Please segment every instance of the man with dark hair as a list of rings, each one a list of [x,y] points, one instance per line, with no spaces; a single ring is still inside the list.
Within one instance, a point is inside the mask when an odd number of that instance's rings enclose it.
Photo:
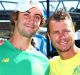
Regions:
[[[35,49],[31,44],[32,36],[36,33],[39,28],[40,24],[44,23],[43,22],[43,11],[41,7],[39,2],[37,2],[30,0],[21,0],[17,5],[15,10],[13,14],[12,15],[12,21],[13,23],[11,24],[15,24],[13,30],[13,34],[9,40],[5,40],[4,42],[0,47],[0,75],[48,75],[49,73],[49,65],[48,60],[45,55],[44,55],[40,52]]]
[[[74,39],[75,33],[75,29],[71,18],[69,14],[63,10],[59,10],[57,11],[49,18],[47,23],[48,27],[48,34],[49,38],[52,42],[57,51],[59,55],[60,56],[56,56],[51,59],[50,60],[50,75],[79,75],[80,73],[80,50],[77,46],[76,48],[75,41],[75,37]]]

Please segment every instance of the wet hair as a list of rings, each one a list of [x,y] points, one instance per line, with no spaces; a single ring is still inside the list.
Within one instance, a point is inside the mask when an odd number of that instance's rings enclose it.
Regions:
[[[15,25],[15,20],[17,20],[18,19],[19,11],[15,12],[15,11],[11,13],[11,24]]]
[[[11,24],[10,22],[11,26],[10,24],[11,35],[12,35],[15,27],[15,21],[18,19],[19,11],[15,12],[16,11],[12,11],[10,17]]]
[[[49,33],[50,29],[49,31],[49,25],[52,20],[58,21],[59,23],[59,21],[68,19],[72,21],[72,19],[69,13],[65,11],[62,9],[56,11],[48,18],[46,24],[47,22],[47,29]]]

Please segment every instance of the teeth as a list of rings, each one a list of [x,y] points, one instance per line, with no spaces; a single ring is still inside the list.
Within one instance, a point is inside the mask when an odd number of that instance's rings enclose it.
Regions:
[[[68,42],[62,42],[59,44],[66,44]]]

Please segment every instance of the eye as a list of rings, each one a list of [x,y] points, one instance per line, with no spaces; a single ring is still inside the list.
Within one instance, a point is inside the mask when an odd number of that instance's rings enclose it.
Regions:
[[[36,15],[33,17],[37,20],[41,20],[41,16],[37,15]]]
[[[25,13],[24,16],[29,17],[29,13]]]
[[[62,32],[67,33],[71,32],[69,31],[71,30],[65,30]]]
[[[56,35],[60,33],[58,31],[54,31],[53,34]]]

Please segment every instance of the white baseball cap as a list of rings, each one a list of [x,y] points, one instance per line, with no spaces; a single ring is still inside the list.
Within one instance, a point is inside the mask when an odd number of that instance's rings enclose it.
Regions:
[[[25,12],[34,7],[39,9],[41,12],[44,18],[44,11],[42,10],[44,10],[41,4],[42,3],[38,3],[40,2],[36,0],[20,0],[16,6],[15,11]]]

